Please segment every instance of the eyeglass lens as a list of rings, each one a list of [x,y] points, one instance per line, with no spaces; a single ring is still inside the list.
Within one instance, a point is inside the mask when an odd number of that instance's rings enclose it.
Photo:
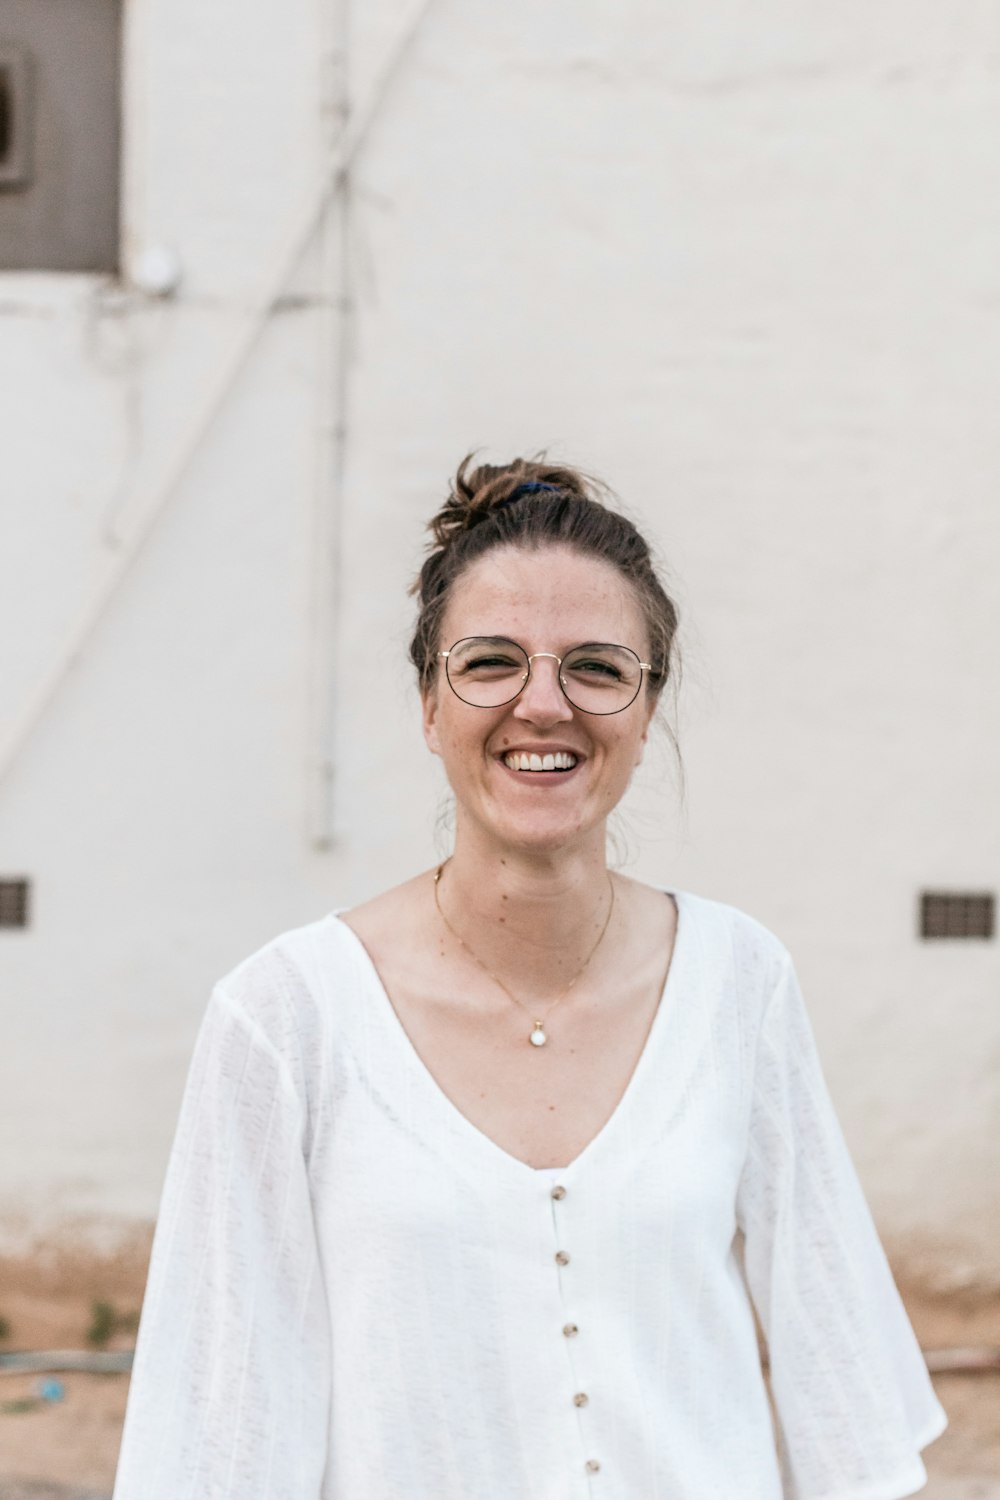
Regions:
[[[567,700],[581,711],[596,714],[615,713],[628,706],[637,695],[642,683],[642,671],[638,656],[630,648],[604,643],[580,645],[566,654],[559,669],[560,681]],[[446,663],[449,684],[458,697],[472,706],[498,707],[515,699],[527,680],[531,666],[526,652],[515,643],[502,638],[472,637],[459,641],[450,651]]]

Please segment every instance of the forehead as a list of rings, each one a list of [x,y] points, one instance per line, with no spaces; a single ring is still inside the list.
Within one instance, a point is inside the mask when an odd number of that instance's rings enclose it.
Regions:
[[[448,644],[464,636],[481,634],[502,635],[515,639],[531,649],[560,649],[585,641],[605,640],[627,645],[640,652],[646,648],[646,633],[642,613],[631,585],[613,565],[562,546],[545,546],[537,549],[505,548],[495,550],[476,560],[455,582],[443,622],[443,632]]]

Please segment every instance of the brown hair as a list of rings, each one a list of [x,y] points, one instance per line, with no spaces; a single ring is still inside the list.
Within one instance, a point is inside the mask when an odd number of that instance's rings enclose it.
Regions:
[[[446,501],[428,527],[432,534],[429,553],[411,590],[418,598],[420,610],[409,652],[423,690],[430,686],[436,673],[441,624],[454,583],[474,561],[494,549],[507,546],[529,549],[560,544],[613,565],[633,589],[649,634],[651,667],[646,690],[658,697],[670,675],[678,620],[677,609],[657,576],[648,544],[628,518],[605,502],[613,497],[605,484],[571,467],[520,458],[502,466],[482,465],[472,468],[474,454],[462,460]]]

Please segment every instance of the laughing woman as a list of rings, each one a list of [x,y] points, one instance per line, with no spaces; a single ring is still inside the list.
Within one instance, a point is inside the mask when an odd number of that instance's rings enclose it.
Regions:
[[[671,667],[677,616],[636,529],[576,470],[520,460],[501,468],[463,466],[439,515],[417,587],[420,611],[412,647],[428,748],[441,758],[456,801],[454,852],[444,864],[366,903],[276,938],[216,988],[199,1036],[167,1179],[143,1315],[115,1497],[124,1500],[897,1500],[926,1483],[919,1451],[946,1426],[837,1124],[788,952],[752,917],[702,896],[648,887],[607,869],[605,828],[639,761]],[[758,1349],[753,1308],[766,1338],[774,1419]]]

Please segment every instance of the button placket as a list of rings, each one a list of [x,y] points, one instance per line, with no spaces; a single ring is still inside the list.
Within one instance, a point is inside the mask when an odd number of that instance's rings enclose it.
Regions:
[[[590,1396],[582,1386],[577,1367],[578,1343],[581,1331],[574,1317],[570,1316],[562,1327],[561,1333],[565,1341],[571,1381],[567,1391],[567,1400],[575,1407],[583,1454],[591,1453],[583,1462],[583,1470],[589,1479],[599,1473],[602,1464],[592,1453],[590,1438],[583,1415],[590,1402]],[[567,1290],[571,1290],[571,1276],[572,1254],[567,1247],[567,1233],[566,1212],[562,1207],[568,1196],[568,1190],[564,1184],[557,1182],[550,1190],[554,1234],[557,1246],[554,1256],[562,1299],[565,1307]]]

